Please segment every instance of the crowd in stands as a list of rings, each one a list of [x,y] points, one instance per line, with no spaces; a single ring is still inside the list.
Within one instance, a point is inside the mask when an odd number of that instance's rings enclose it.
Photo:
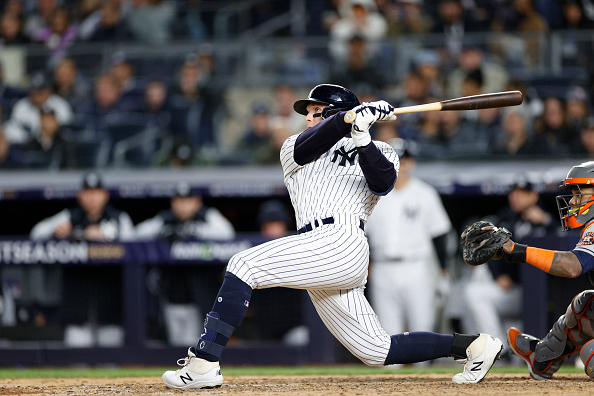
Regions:
[[[304,129],[304,122],[291,106],[305,87],[285,83],[270,87],[270,101],[253,100],[251,118],[243,120],[244,129],[229,147],[221,147],[220,134],[229,113],[225,95],[233,82],[217,80],[217,46],[204,44],[217,39],[214,16],[222,6],[214,0],[189,1],[145,0],[1,0],[0,41],[4,47],[42,46],[48,54],[44,69],[28,70],[24,83],[15,87],[4,81],[0,64],[0,168],[84,168],[112,166],[146,167],[197,166],[235,164],[278,165],[278,151],[285,138]],[[306,0],[305,36],[324,36],[329,44],[324,55],[328,76],[322,82],[347,86],[363,101],[383,99],[401,107],[468,95],[516,89],[523,91],[525,102],[520,107],[461,112],[403,114],[394,125],[400,137],[420,142],[419,160],[474,158],[538,158],[571,154],[594,155],[594,122],[591,118],[594,43],[579,34],[594,28],[594,0],[434,1],[410,0]],[[70,50],[80,43],[144,43],[158,48],[172,42],[193,42],[202,44],[166,69],[151,72],[151,63],[139,65],[124,51],[115,51],[104,68],[84,68]],[[545,50],[540,34],[559,32],[559,66],[570,72],[553,78],[535,78]],[[248,10],[251,29],[291,10],[292,2],[264,0]],[[412,40],[397,41],[404,37],[422,37],[432,35],[442,38],[435,43],[398,52]],[[406,65],[405,74],[395,82],[388,53]],[[273,34],[308,42],[287,28]],[[232,26],[228,35],[242,36],[238,26]]]

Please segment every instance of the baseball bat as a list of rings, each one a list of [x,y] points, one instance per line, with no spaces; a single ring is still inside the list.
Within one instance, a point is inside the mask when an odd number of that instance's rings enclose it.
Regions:
[[[394,109],[393,113],[398,114],[433,111],[462,110],[472,110],[490,108],[494,108],[520,105],[523,101],[523,94],[519,91],[507,91],[501,92],[475,95],[418,105],[403,107]],[[353,109],[345,113],[344,120],[347,123],[353,123],[356,117],[356,113]]]

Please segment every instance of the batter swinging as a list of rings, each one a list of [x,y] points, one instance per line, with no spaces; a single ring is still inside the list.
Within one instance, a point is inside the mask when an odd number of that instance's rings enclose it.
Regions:
[[[389,335],[384,331],[364,295],[369,261],[369,249],[364,226],[379,198],[392,190],[399,168],[399,158],[388,144],[372,141],[368,130],[374,122],[395,120],[392,106],[382,101],[361,104],[351,91],[337,85],[323,84],[313,88],[307,98],[294,103],[295,111],[305,116],[308,129],[287,139],[282,147],[280,156],[285,182],[295,210],[299,234],[274,240],[239,253],[230,259],[224,281],[211,311],[206,317],[203,331],[196,346],[188,348],[188,356],[177,361],[183,368],[163,373],[163,382],[170,388],[208,388],[220,386],[223,381],[219,361],[225,345],[246,314],[253,289],[280,287],[305,289],[326,326],[345,347],[367,365],[376,366],[412,363],[450,356],[465,364],[464,371],[454,376],[454,383],[476,383],[481,381],[498,358],[502,347],[501,341],[488,335],[446,335],[429,332],[415,332]],[[353,108],[358,116],[353,124],[344,123],[344,113]]]

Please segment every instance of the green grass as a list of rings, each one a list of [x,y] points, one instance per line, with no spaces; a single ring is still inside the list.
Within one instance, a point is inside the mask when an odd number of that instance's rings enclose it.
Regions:
[[[337,365],[335,366],[303,366],[291,367],[279,366],[239,367],[225,367],[223,371],[225,376],[251,375],[255,376],[300,375],[304,376],[311,375],[370,375],[403,374],[415,374],[420,375],[434,373],[442,374],[447,373],[455,374],[461,370],[461,366],[442,366],[423,368],[407,368],[397,369],[375,368],[359,365]],[[0,369],[0,379],[33,378],[105,378],[128,377],[160,377],[165,370],[172,369],[172,367],[162,368],[154,367],[146,368],[123,367],[119,368],[28,368]],[[527,373],[527,369],[523,367],[509,366],[494,366],[491,373]],[[572,366],[561,368],[560,373],[583,373],[583,369],[578,369]]]

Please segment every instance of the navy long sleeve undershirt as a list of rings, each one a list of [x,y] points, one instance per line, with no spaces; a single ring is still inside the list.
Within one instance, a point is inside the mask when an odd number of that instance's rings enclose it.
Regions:
[[[345,112],[340,112],[335,115],[323,120],[314,126],[302,132],[296,139],[294,151],[294,159],[297,164],[304,165],[316,158],[328,150],[342,138],[351,131],[351,124],[345,123],[344,118]]]
[[[294,159],[297,164],[304,165],[316,158],[328,150],[342,138],[351,131],[351,125],[344,122],[344,116],[345,112],[340,112],[335,115],[324,120],[303,132],[296,138],[294,153]],[[396,172],[393,165],[381,152],[373,142],[364,147],[357,147],[359,158],[359,163],[363,173],[372,192],[377,195],[385,195],[391,191],[396,180]]]

